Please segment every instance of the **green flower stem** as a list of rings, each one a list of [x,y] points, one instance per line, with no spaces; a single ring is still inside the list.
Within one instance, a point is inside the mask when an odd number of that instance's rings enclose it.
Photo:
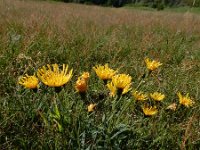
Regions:
[[[115,123],[117,125],[119,123],[120,119],[123,114],[125,110],[127,110],[128,107],[132,104],[133,100],[130,100],[130,101],[126,103],[122,109],[117,115],[117,119]]]

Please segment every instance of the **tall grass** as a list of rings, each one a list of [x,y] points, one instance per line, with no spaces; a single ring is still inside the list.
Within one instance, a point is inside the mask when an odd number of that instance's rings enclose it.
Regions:
[[[10,0],[2,0],[0,4],[0,97],[0,125],[0,149],[198,149],[200,142],[199,116],[200,106],[199,100],[200,64],[199,50],[200,46],[200,16],[191,13],[149,12],[134,10],[107,8],[71,4]],[[132,88],[136,89],[146,68],[144,61],[145,56],[156,59],[163,63],[159,70],[145,80],[139,89],[148,92],[161,91],[166,97],[158,114],[147,118],[138,110],[136,102],[130,93],[120,98],[118,105],[107,95],[109,91],[97,77],[92,69],[94,65],[108,63],[113,69],[119,69],[119,73],[125,73],[131,75],[133,79]],[[45,64],[67,64],[74,69],[73,78],[60,93],[56,94],[53,89],[48,88],[41,84],[39,91],[35,93],[18,85],[18,78],[26,73],[32,74]],[[74,85],[77,78],[83,71],[89,71],[91,75],[89,83],[88,99],[89,103],[98,103],[96,110],[91,113],[87,113],[87,105],[75,90]],[[181,107],[176,111],[166,111],[166,107],[174,102],[178,103],[178,98],[176,94],[178,92],[189,93],[195,102],[194,107],[187,108]]]

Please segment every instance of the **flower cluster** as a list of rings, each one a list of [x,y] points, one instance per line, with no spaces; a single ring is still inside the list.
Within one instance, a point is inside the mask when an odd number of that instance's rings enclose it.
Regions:
[[[148,94],[141,91],[134,91],[132,94],[134,98],[137,102],[143,102],[142,106],[143,104],[142,109],[143,111],[146,116],[150,116],[155,115],[158,111],[156,104],[156,102],[160,102],[164,100],[165,96],[164,94],[157,92],[152,93]],[[154,106],[152,106],[153,103]],[[151,105],[149,105],[150,103]]]
[[[39,80],[46,85],[50,87],[60,87],[66,84],[72,78],[72,74],[73,70],[71,69],[68,74],[68,65],[63,64],[62,69],[63,70],[60,70],[58,64],[54,64],[50,65],[49,64],[46,66],[41,67],[43,68],[38,69],[37,74],[37,78],[34,74],[34,76],[30,76],[26,74],[25,77],[20,78],[19,82],[18,83],[22,85],[26,88],[31,89],[37,89],[39,84]]]
[[[105,89],[109,91],[111,97],[115,97],[119,99],[121,97],[127,94],[132,90],[132,97],[135,102],[141,107],[143,112],[145,116],[151,116],[157,114],[161,104],[164,100],[166,98],[165,94],[161,93],[157,91],[148,93],[139,90],[141,86],[137,86],[133,91],[132,88],[133,83],[132,78],[129,74],[119,73],[118,70],[111,69],[107,64],[103,65],[98,65],[92,68],[101,81],[103,79]],[[63,64],[61,70],[58,64],[54,64],[50,65],[48,64],[40,68],[39,68],[37,72],[32,76],[27,75],[27,74],[19,79],[18,83],[24,86],[25,88],[34,90],[39,88],[39,83],[40,81],[45,85],[49,87],[53,87],[56,89],[62,87],[70,81],[72,77],[73,69],[69,70],[69,65]],[[78,78],[74,86],[75,90],[82,96],[83,100],[86,98],[93,99],[90,97],[88,97],[88,89],[90,74],[89,72],[83,72]],[[189,97],[189,93],[185,96],[179,92],[177,93],[179,101],[179,104],[183,106],[188,107],[192,106],[195,102]],[[149,58],[145,58],[146,68],[151,72],[157,69],[157,68],[163,64],[155,60],[151,61]],[[90,103],[87,108],[88,112],[93,112],[98,104],[99,103]],[[175,110],[177,109],[177,105],[178,104],[174,103],[169,105],[166,109]],[[145,81],[145,78],[140,79]]]

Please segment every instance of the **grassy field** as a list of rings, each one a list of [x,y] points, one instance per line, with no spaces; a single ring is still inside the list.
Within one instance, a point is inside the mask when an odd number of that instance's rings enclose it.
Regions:
[[[167,12],[171,12],[182,13],[186,13],[186,12],[199,14],[200,13],[200,9],[199,7],[195,7],[183,6],[182,7],[180,6],[178,7],[166,7],[162,10],[160,11],[164,12],[162,11]],[[159,10],[156,9],[151,7],[147,7],[140,5],[132,4],[128,4],[124,6],[124,8],[131,9],[136,10],[134,9],[138,10],[153,11],[155,12]]]
[[[45,2],[9,0],[0,0],[0,7],[0,132],[0,149],[7,149],[132,149],[199,149],[200,143],[200,104],[199,100],[200,78],[200,16],[189,12],[183,13],[178,13],[166,11],[162,12],[123,9],[107,8],[74,4],[53,3]],[[63,87],[61,91],[56,93],[54,88],[46,86],[41,82],[37,92],[25,88],[18,83],[19,78],[26,74],[33,75],[45,64],[69,64],[69,69],[73,69],[73,75],[70,81]],[[103,81],[99,79],[93,68],[96,65],[103,65],[107,63],[113,70],[118,70],[118,74],[122,73],[131,75],[131,90],[125,94],[112,97],[109,95],[110,91]],[[138,101],[132,94],[135,90],[147,93],[160,92],[166,96],[162,102],[155,102],[151,97],[144,101]],[[90,72],[90,77],[87,83],[88,87],[85,97],[78,92],[74,87],[79,76],[86,71]],[[160,67],[148,74],[148,70],[145,63],[145,57],[163,63]],[[151,116],[144,115],[142,109],[146,104],[157,106],[158,113]],[[185,96],[188,92],[194,104],[188,107],[180,103],[178,92]],[[95,104],[95,111],[88,112],[88,104]],[[166,108],[176,105],[175,110]]]

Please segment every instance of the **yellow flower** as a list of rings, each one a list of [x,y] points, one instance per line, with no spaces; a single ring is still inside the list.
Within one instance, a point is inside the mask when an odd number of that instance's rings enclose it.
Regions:
[[[179,103],[187,107],[192,106],[194,103],[189,96],[189,93],[186,94],[186,96],[181,95],[181,94],[179,91],[177,94],[179,98]]]
[[[147,100],[148,96],[147,94],[143,94],[143,92],[134,91],[132,94],[136,100],[142,101]]]
[[[18,82],[18,83],[22,85],[26,88],[31,89],[37,89],[38,87],[39,81],[35,75],[31,76],[30,76],[26,74],[25,77],[20,78]]]
[[[83,75],[82,73],[81,78],[85,79],[87,81],[88,80],[90,76],[89,72],[83,72]]]
[[[115,96],[117,94],[121,94],[119,95],[123,94],[122,95],[127,93],[127,92],[131,90],[131,78],[132,80],[131,76],[124,74],[120,74],[116,75],[112,77],[112,81],[111,82],[107,84],[107,86],[111,92],[111,96]]]
[[[89,112],[93,112],[95,107],[96,107],[96,104],[91,104],[87,107],[88,111]]]
[[[150,96],[150,97],[156,101],[162,101],[165,97],[165,95],[161,93],[157,92],[153,92],[155,93],[151,93]]]
[[[163,64],[159,62],[154,60],[152,62],[149,58],[145,58],[145,62],[148,69],[152,71],[158,68],[158,67],[162,65]]]
[[[58,87],[62,86],[68,82],[70,80],[72,76],[72,70],[73,72],[72,68],[67,75],[68,67],[68,65],[63,64],[63,67],[62,72],[59,68],[58,64],[52,64],[52,68],[48,63],[46,68],[44,65],[42,68],[38,70],[37,75],[44,84],[50,87]]]
[[[155,105],[153,108],[152,106],[148,107],[150,106],[144,106],[142,109],[144,113],[146,116],[150,116],[155,115],[158,111]]]
[[[76,80],[75,89],[79,92],[86,92],[87,88],[87,84],[86,80],[82,78],[78,78],[77,82]]]
[[[116,95],[117,89],[112,82],[111,82],[107,84],[107,86],[110,91],[110,96],[113,97]]]
[[[100,65],[93,67],[94,70],[99,78],[105,81],[112,78],[116,73],[118,71],[115,71],[107,66],[109,65],[107,64],[103,65],[105,66]]]
[[[112,77],[112,82],[116,88],[122,90],[122,94],[124,94],[128,92],[131,88],[131,83],[132,77],[128,75],[124,74],[119,74]]]

